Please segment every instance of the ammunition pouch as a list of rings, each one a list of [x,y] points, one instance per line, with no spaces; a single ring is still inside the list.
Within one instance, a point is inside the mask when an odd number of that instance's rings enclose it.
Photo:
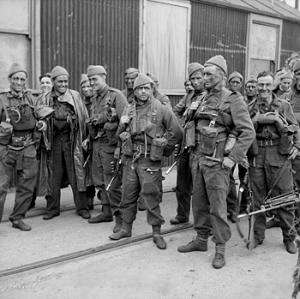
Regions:
[[[122,142],[122,153],[127,156],[133,156],[133,146],[131,136],[132,135],[128,132],[122,132],[119,136]]]
[[[10,143],[12,135],[13,127],[12,125],[6,122],[2,122],[0,125],[0,144],[3,145],[8,145]]]
[[[152,140],[150,154],[150,160],[153,161],[161,161],[163,157],[164,148],[167,146],[167,139],[163,137],[159,138],[153,138]]]
[[[191,122],[187,122],[185,126],[185,146],[188,147],[194,147],[195,145],[195,122],[193,121],[189,121]]]
[[[219,131],[216,127],[205,126],[199,128],[198,148],[199,152],[202,154],[209,156],[213,156],[216,150],[217,142],[218,135]]]

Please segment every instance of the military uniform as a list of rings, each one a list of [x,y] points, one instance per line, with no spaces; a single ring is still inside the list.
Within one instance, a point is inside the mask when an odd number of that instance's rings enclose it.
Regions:
[[[118,145],[118,138],[116,134],[120,117],[127,103],[126,99],[119,90],[106,86],[101,92],[100,94],[95,95],[92,99],[90,118],[90,139],[92,143],[92,177],[94,186],[99,188],[100,194],[101,202],[105,216],[106,221],[112,220],[112,214],[120,217],[119,205],[121,201],[121,171],[113,181],[109,191],[105,190],[114,175],[114,171],[112,167],[116,162],[116,158],[114,157],[114,153]]]
[[[280,99],[274,95],[270,104],[263,100],[258,98],[255,105],[249,113],[254,116],[252,119],[254,123],[256,131],[256,136],[257,152],[250,159],[250,168],[249,172],[251,188],[253,193],[253,209],[259,209],[264,204],[264,200],[266,196],[283,167],[284,168],[278,181],[274,187],[271,196],[275,196],[293,191],[293,183],[291,162],[288,158],[293,142],[288,134],[292,134],[298,131],[298,125],[293,113],[290,105],[287,101]],[[276,210],[276,214],[280,220],[280,226],[282,231],[284,244],[295,239],[295,232],[293,228],[294,213],[287,206]],[[265,214],[262,213],[255,216],[254,227],[254,236],[256,244],[262,244],[265,238],[266,218]],[[284,120],[283,122],[279,117],[274,117],[274,113],[279,113]],[[299,147],[299,141],[296,137],[296,146]]]
[[[132,224],[135,219],[137,210],[137,201],[140,195],[144,199],[147,210],[147,221],[153,227],[154,242],[157,242],[154,235],[158,234],[161,242],[160,227],[164,222],[159,205],[162,199],[162,182],[161,161],[164,156],[169,156],[174,149],[175,144],[181,140],[182,136],[182,132],[179,124],[173,112],[150,95],[147,100],[141,104],[135,101],[128,106],[124,111],[124,115],[131,119],[128,125],[121,126],[120,131],[120,137],[122,141],[123,165],[123,184],[121,208],[122,212],[122,230],[116,234],[109,237],[115,240],[131,235]],[[140,74],[135,81],[135,86],[150,84],[149,78]],[[161,249],[165,249],[165,243],[163,246],[157,245]]]
[[[35,112],[34,100],[30,92],[25,92],[18,94],[12,91],[0,93],[0,122],[10,121],[13,128],[11,136],[8,139],[0,137],[0,206],[0,219],[1,221],[3,207],[4,203],[13,173],[16,173],[16,190],[15,203],[13,211],[9,218],[12,222],[24,218],[26,213],[29,208],[33,194],[36,185],[37,173],[36,144],[40,137],[36,130],[37,119]]]

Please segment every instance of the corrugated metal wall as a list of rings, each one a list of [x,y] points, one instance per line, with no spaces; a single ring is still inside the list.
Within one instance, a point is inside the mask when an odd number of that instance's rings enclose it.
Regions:
[[[235,70],[240,72],[244,75],[245,71],[246,53],[247,21],[247,13],[229,8],[214,6],[193,1],[192,0],[191,21],[190,56],[190,62],[197,61],[203,64],[208,58],[219,54],[224,56],[227,61],[229,73]]]
[[[299,35],[300,29],[300,24],[284,20],[283,21],[282,33],[281,52],[280,60],[281,62],[281,66],[283,66],[285,62],[286,59],[290,56],[292,52],[296,51],[300,51],[300,33]]]
[[[108,69],[108,82],[112,87],[123,88],[123,74],[125,69],[130,66],[137,67],[138,63],[139,19],[139,0],[41,0],[41,68],[43,73],[48,72],[54,65],[61,65],[67,68],[71,75],[71,87],[77,89],[79,84],[80,74],[86,71],[88,64],[102,64]]]

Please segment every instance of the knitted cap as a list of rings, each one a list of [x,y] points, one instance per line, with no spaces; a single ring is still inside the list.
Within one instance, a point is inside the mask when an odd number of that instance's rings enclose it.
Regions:
[[[135,68],[128,68],[127,70],[126,68],[124,75],[125,77],[130,75],[134,76],[132,75],[136,75],[137,76],[139,72],[139,70]]]
[[[256,82],[257,84],[257,80],[255,76],[254,75],[250,75],[246,81],[245,84],[249,83],[250,82]]]
[[[133,89],[135,89],[140,86],[147,84],[153,84],[153,82],[151,78],[145,75],[140,73],[135,80],[134,83]]]
[[[227,73],[227,65],[226,61],[222,55],[217,55],[210,58],[210,59],[205,62],[204,66],[207,66],[214,65],[220,68],[226,75]]]
[[[100,65],[90,65],[89,67],[88,65],[87,71],[87,75],[88,77],[96,75],[103,75],[103,74],[107,75],[107,73],[104,67]]]
[[[293,72],[295,72],[299,70],[300,70],[300,58],[298,61],[297,59],[293,66]]]
[[[241,81],[242,82],[243,81],[243,77],[239,72],[235,71],[234,72],[230,74],[228,78],[228,83],[231,79],[235,78],[239,78]]]
[[[197,62],[192,62],[194,63],[190,63],[188,66],[188,74],[189,78],[190,78],[192,74],[198,71],[199,71],[203,72],[204,68],[204,66]]]
[[[10,68],[9,70],[8,77],[9,78],[14,74],[18,72],[23,72],[27,75],[25,76],[28,77],[28,74],[26,70],[21,65],[17,63],[13,63]]]
[[[65,68],[61,66],[56,66],[52,69],[51,73],[51,77],[52,79],[56,78],[56,77],[61,75],[65,75],[69,77],[69,74]]]
[[[80,85],[81,85],[85,82],[89,81],[89,79],[87,75],[88,74],[81,74],[81,76]]]

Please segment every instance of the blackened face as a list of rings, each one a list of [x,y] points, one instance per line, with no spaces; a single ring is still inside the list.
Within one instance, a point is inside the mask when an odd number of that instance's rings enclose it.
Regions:
[[[69,79],[67,75],[61,75],[56,77],[55,77],[53,81],[53,87],[55,91],[61,94],[63,94],[67,91],[68,87]]]
[[[132,90],[133,88],[134,81],[138,75],[138,73],[133,73],[135,74],[131,74],[125,75],[125,84],[127,88],[127,89]]]
[[[257,95],[257,83],[255,82],[248,82],[245,86],[246,97],[247,96],[252,97]]]
[[[138,87],[134,90],[134,94],[138,100],[143,101],[141,102],[146,102],[149,98],[151,96],[152,92],[151,84],[149,83],[150,84],[145,84]]]
[[[22,72],[18,72],[16,73],[15,73],[9,78],[10,84],[11,89],[16,92],[20,92],[25,89],[26,81],[27,81],[27,77],[26,73]]]
[[[204,86],[204,77],[202,72],[201,71],[197,71],[191,75],[189,79],[194,90],[203,90]]]
[[[236,92],[240,92],[242,85],[242,80],[239,78],[236,77],[232,78],[229,82],[229,89],[232,91]]]
[[[92,88],[89,81],[86,81],[81,84],[81,89],[83,96],[88,98],[92,96]]]
[[[217,67],[213,65],[209,65],[204,68],[204,87],[207,89],[212,89],[223,81],[223,77]]]

